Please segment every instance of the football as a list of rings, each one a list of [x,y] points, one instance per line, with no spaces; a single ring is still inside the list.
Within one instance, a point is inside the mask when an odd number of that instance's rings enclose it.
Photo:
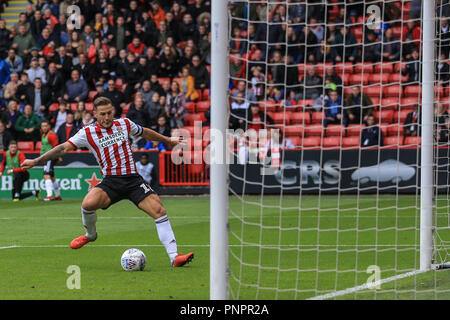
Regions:
[[[140,271],[144,270],[146,263],[146,257],[144,253],[140,250],[135,248],[132,248],[127,250],[122,254],[121,261],[121,265],[124,271]]]

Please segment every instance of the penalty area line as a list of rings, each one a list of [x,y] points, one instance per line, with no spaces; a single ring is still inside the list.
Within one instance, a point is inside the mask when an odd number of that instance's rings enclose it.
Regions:
[[[342,296],[360,291],[368,289],[373,289],[383,284],[401,279],[409,277],[420,274],[431,270],[417,270],[390,277],[373,282],[358,286],[338,291],[332,292],[327,294],[316,296],[306,300],[323,300],[330,299]]]

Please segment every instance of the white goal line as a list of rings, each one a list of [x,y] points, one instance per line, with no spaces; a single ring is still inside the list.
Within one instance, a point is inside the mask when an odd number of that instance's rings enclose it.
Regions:
[[[417,270],[398,275],[379,280],[371,283],[367,283],[362,285],[337,291],[322,295],[316,296],[306,300],[323,300],[330,299],[346,295],[360,291],[368,289],[372,289],[383,284],[401,279],[417,275],[432,270]]]

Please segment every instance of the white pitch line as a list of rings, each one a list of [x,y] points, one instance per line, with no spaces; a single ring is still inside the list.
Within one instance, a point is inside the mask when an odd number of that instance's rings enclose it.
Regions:
[[[354,293],[361,290],[372,289],[380,285],[397,280],[401,279],[420,274],[427,271],[421,270],[417,270],[394,276],[384,279],[379,280],[372,283],[362,285],[351,288],[346,289],[318,296],[307,299],[308,300],[323,300],[330,299],[349,294]]]

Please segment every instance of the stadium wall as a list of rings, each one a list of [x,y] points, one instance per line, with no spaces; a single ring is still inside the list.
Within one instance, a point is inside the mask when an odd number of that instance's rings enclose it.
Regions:
[[[231,193],[264,194],[319,194],[334,194],[338,193],[348,194],[363,193],[367,194],[384,193],[416,193],[420,187],[420,149],[397,148],[393,149],[377,149],[363,150],[358,149],[342,150],[286,150],[282,156],[283,160],[279,168],[273,174],[263,175],[262,164],[238,164],[237,158],[230,166],[230,187]],[[60,181],[63,198],[82,198],[101,178],[100,170],[93,155],[87,152],[76,152],[67,155],[55,168],[56,176]],[[159,177],[161,156],[157,151],[146,152],[154,166],[155,175],[152,187],[160,194],[166,195],[205,194],[209,193],[209,186],[174,185],[168,186],[161,185]],[[435,169],[438,181],[437,185],[447,185],[448,178],[448,171],[449,148],[436,149],[440,163]],[[42,168],[37,167],[30,170],[30,181],[25,184],[24,191],[43,186]],[[11,198],[12,177],[5,173],[0,179],[0,199],[7,199]],[[38,153],[28,153],[27,158],[37,157]],[[139,159],[143,152],[135,152],[135,160]]]

